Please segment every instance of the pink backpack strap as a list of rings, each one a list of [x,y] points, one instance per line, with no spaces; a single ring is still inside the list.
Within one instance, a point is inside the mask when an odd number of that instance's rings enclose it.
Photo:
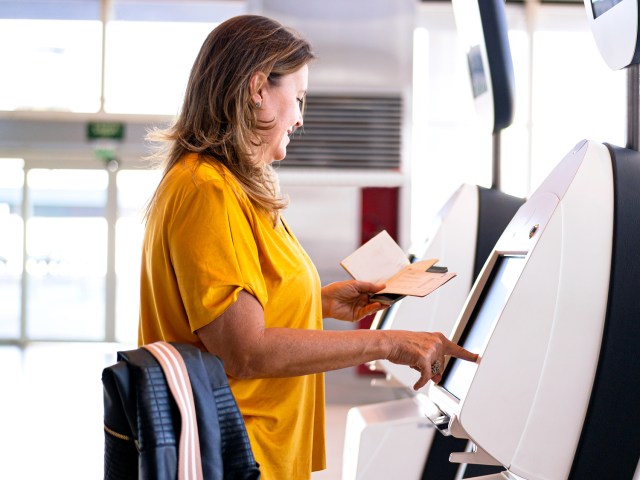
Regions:
[[[164,373],[167,383],[180,412],[181,418],[181,428],[178,459],[178,480],[203,480],[203,475],[201,461],[198,430],[194,400],[190,379],[185,363],[177,349],[167,342],[161,341],[142,346],[153,355],[160,365]]]

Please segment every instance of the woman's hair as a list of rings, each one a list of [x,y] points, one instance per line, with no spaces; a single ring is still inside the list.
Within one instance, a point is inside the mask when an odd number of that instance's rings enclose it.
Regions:
[[[164,130],[156,129],[149,133],[148,139],[162,143],[154,156],[164,161],[164,176],[184,154],[191,152],[198,153],[201,161],[216,161],[223,164],[231,171],[254,204],[271,214],[275,222],[279,212],[288,203],[279,193],[276,175],[271,165],[259,163],[250,154],[262,143],[259,132],[270,128],[270,124],[257,121],[257,108],[251,97],[250,80],[254,73],[263,72],[271,84],[277,85],[283,76],[295,72],[315,58],[309,43],[294,31],[269,18],[256,15],[240,15],[227,20],[215,28],[204,42],[191,70],[181,110],[172,126]],[[149,205],[149,213],[157,194],[157,190]]]

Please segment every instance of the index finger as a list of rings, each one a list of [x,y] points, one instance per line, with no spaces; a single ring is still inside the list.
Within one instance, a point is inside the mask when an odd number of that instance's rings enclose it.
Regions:
[[[444,351],[445,355],[449,355],[453,357],[459,358],[466,361],[477,362],[478,354],[470,352],[459,345],[447,339],[444,343]]]

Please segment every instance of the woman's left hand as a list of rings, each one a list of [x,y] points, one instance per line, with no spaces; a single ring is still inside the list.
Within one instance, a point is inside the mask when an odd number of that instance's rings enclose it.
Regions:
[[[336,282],[332,283],[322,288],[322,303],[323,317],[328,317],[341,320],[356,321],[386,307],[387,306],[377,302],[371,302],[369,295],[383,289],[385,284],[376,284],[354,280]]]

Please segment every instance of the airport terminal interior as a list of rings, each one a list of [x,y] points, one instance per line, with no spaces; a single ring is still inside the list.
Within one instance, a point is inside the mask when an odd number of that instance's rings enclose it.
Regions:
[[[116,362],[116,352],[137,348],[140,259],[145,207],[161,177],[146,136],[152,128],[168,126],[179,110],[190,68],[207,33],[227,18],[248,12],[269,16],[297,30],[310,41],[318,58],[311,64],[303,130],[292,137],[285,159],[276,166],[280,187],[291,201],[283,216],[315,264],[323,284],[350,278],[339,262],[380,232],[387,230],[409,258],[434,257],[458,275],[430,297],[401,299],[384,313],[355,324],[325,318],[324,329],[387,328],[439,331],[483,356],[473,369],[451,362],[441,386],[429,385],[417,394],[409,387],[416,377],[385,362],[327,372],[327,470],[312,474],[313,480],[440,479],[472,478],[463,467],[445,475],[436,473],[435,446],[441,438],[463,440],[455,465],[482,464],[488,479],[640,479],[638,424],[637,407],[620,421],[610,414],[628,410],[618,383],[605,384],[599,373],[616,361],[615,352],[633,352],[638,340],[638,303],[627,303],[629,287],[640,283],[640,268],[626,239],[637,238],[635,179],[638,143],[629,126],[640,96],[629,91],[637,61],[637,0],[348,0],[0,0],[0,371],[0,479],[91,479],[103,476],[104,439],[102,370]],[[629,3],[636,29],[629,58],[607,58],[608,34],[597,26]],[[588,476],[603,428],[609,444],[625,445],[609,476]],[[509,89],[504,123],[498,125],[498,99]],[[459,9],[479,12],[474,25],[465,26]],[[506,84],[496,83],[496,60],[506,70]],[[623,391],[640,395],[639,373]],[[495,38],[502,38],[501,60],[493,58]],[[479,105],[484,91],[493,94],[494,104]],[[512,371],[517,370],[533,381],[523,385]],[[490,223],[501,211],[504,223]],[[495,13],[498,24],[486,23]]]

